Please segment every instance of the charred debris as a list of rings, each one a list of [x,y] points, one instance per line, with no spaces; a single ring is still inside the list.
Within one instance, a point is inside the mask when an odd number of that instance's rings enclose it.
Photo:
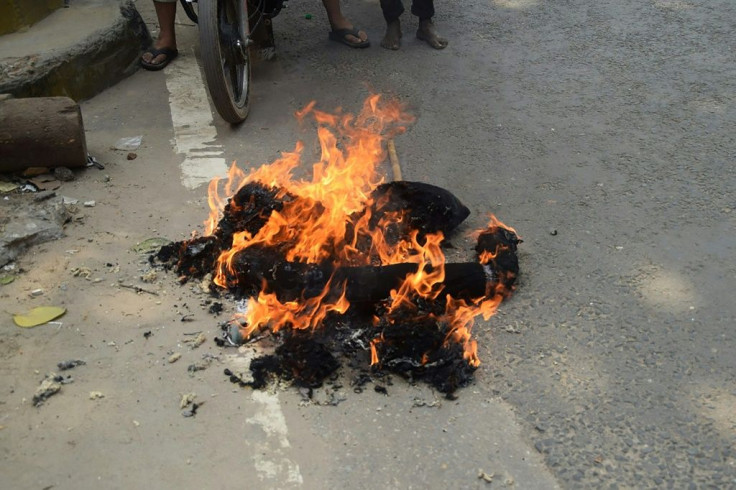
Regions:
[[[224,287],[210,284],[214,294],[228,292],[235,298],[254,297],[263,291],[274,294],[281,301],[300,301],[326,293],[327,297],[344,294],[351,307],[343,314],[329,313],[316,329],[282,328],[268,336],[275,345],[274,353],[255,358],[251,364],[252,381],[245,381],[226,369],[231,382],[260,389],[276,377],[310,390],[327,382],[337,383],[337,370],[346,363],[353,374],[353,385],[356,392],[367,381],[395,374],[412,381],[421,379],[451,398],[456,390],[471,381],[476,365],[469,361],[463,343],[453,340],[453,326],[443,319],[449,300],[495,299],[499,302],[513,291],[519,270],[516,248],[521,241],[514,231],[493,223],[478,235],[474,261],[444,264],[445,277],[436,287],[442,290],[433,300],[417,297],[397,308],[389,308],[389,297],[409,273],[415,273],[419,266],[415,263],[381,265],[370,254],[370,236],[356,238],[352,226],[368,212],[371,227],[382,226],[385,240],[397,242],[408,237],[416,230],[419,243],[428,235],[440,232],[447,238],[469,216],[470,211],[449,191],[429,184],[396,180],[374,189],[363,211],[350,217],[344,242],[356,244],[358,252],[355,264],[335,265],[329,261],[315,264],[286,260],[289,242],[271,246],[250,247],[237,252],[224,276]],[[242,186],[225,207],[222,217],[213,234],[165,245],[150,260],[176,272],[182,284],[191,279],[201,279],[215,271],[220,255],[231,248],[235,234],[246,230],[252,237],[265,225],[270,215],[300,198],[255,181]],[[223,334],[218,344],[236,344],[253,340],[233,335],[234,326],[223,325]],[[403,213],[403,219],[388,226],[380,219],[389,213]]]

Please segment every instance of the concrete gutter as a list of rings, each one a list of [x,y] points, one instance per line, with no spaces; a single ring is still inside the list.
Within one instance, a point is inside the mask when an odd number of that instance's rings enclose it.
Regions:
[[[135,72],[138,68],[139,55],[151,42],[151,37],[132,0],[70,0],[69,7],[58,10],[25,31],[0,36],[0,93],[9,93],[17,97],[66,96],[78,101],[90,98]]]

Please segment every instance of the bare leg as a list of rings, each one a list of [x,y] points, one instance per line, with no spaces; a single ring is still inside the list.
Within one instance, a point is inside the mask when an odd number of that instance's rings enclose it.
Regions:
[[[154,4],[159,24],[159,34],[157,39],[154,43],[154,48],[158,49],[167,48],[176,49],[175,24],[176,9],[177,5],[176,3],[157,2],[154,0]],[[152,59],[151,53],[147,52],[141,56],[145,61],[151,63],[156,64],[164,61],[165,55],[161,54]]]
[[[343,29],[351,29],[355,26],[345,17],[344,17],[341,11],[339,0],[323,0],[323,4],[325,8],[331,28],[334,30]],[[352,42],[357,43],[368,40],[367,33],[361,30],[359,33],[359,38],[350,35],[345,36]]]
[[[420,21],[416,36],[417,38],[426,42],[435,49],[444,49],[448,44],[448,40],[442,37],[435,31],[433,23],[431,19],[420,20]]]
[[[385,35],[381,42],[381,47],[392,50],[398,50],[400,47],[400,41],[402,34],[400,25],[400,21],[401,20],[397,19],[388,23]]]

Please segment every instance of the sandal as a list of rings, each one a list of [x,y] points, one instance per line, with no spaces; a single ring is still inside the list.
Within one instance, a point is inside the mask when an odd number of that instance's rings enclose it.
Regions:
[[[141,57],[140,62],[141,66],[146,69],[152,71],[160,70],[167,66],[170,62],[178,56],[178,50],[174,48],[161,48],[159,49],[152,47],[147,50],[143,53],[151,53],[151,61],[147,61]],[[159,55],[164,55],[165,57],[162,61],[155,63],[151,62]]]
[[[360,39],[360,30],[354,27],[353,28],[337,29],[333,29],[329,34],[329,38],[330,40],[344,44],[353,48],[366,48],[370,46],[370,42],[367,40],[362,40],[358,42],[353,41],[347,38],[348,35],[352,35],[356,38]]]

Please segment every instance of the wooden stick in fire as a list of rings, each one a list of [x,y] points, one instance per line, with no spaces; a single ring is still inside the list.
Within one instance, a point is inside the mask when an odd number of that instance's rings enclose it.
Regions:
[[[389,139],[387,144],[389,156],[395,181],[399,181],[403,180],[400,165],[395,146],[393,139]]]

